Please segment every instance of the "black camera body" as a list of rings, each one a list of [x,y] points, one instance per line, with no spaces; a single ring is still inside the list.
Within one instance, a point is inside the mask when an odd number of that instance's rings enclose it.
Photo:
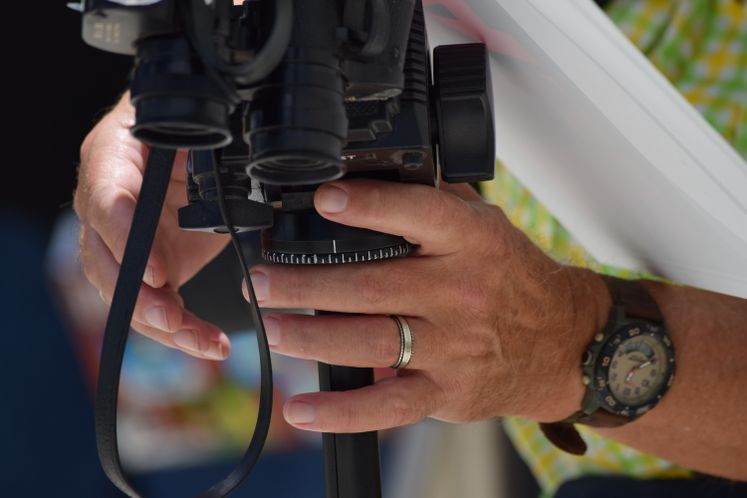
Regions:
[[[400,237],[338,225],[321,218],[313,209],[313,194],[319,184],[341,178],[366,178],[436,185],[440,173],[446,182],[473,182],[493,178],[494,155],[491,95],[486,48],[481,43],[436,47],[432,72],[421,0],[248,0],[235,7],[230,0],[215,0],[207,6],[205,0],[83,0],[83,38],[89,44],[108,51],[136,56],[130,96],[137,113],[133,135],[151,146],[190,149],[187,205],[178,212],[182,229],[227,232],[218,204],[213,165],[217,161],[228,207],[236,231],[263,229],[263,255],[268,261],[305,264],[361,261],[406,255],[410,246]]]

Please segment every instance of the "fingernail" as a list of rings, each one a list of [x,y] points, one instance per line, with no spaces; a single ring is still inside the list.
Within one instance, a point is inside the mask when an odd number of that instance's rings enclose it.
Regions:
[[[273,317],[264,317],[263,319],[267,341],[270,346],[276,346],[280,343],[280,339],[279,320]]]
[[[152,266],[147,266],[144,276],[144,282],[153,287],[155,287],[155,285],[154,270]]]
[[[329,213],[340,213],[346,209],[348,201],[348,196],[347,192],[337,187],[328,185],[319,189],[316,202],[319,210]]]
[[[147,323],[152,326],[161,330],[168,331],[170,330],[169,327],[167,315],[166,308],[162,306],[156,306],[146,309],[144,316]]]
[[[294,424],[305,424],[314,422],[315,418],[315,411],[314,407],[306,403],[296,401],[288,403],[285,410],[285,417],[288,422]]]
[[[250,274],[251,281],[257,300],[260,301],[267,299],[269,292],[269,286],[268,279],[267,275],[261,272],[257,271],[252,271]]]
[[[208,348],[204,353],[208,358],[219,360],[224,360],[227,356],[227,352],[221,340],[211,342]]]
[[[199,338],[195,330],[179,330],[174,336],[173,340],[175,344],[181,348],[194,352],[201,353],[200,344]]]

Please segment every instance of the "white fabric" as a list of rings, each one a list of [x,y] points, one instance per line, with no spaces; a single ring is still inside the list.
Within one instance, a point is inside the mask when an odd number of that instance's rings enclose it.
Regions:
[[[485,41],[490,49],[496,128],[496,156],[558,219],[598,261],[621,267],[650,272],[685,284],[747,298],[747,164],[590,0],[446,0],[426,2],[426,21],[431,48],[440,44]]]

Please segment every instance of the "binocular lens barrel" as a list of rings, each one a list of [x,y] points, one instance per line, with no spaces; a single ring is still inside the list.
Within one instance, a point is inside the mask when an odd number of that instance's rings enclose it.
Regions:
[[[189,148],[195,150],[223,147],[231,142],[231,132],[228,123],[232,105],[225,91],[205,73],[201,63],[185,38],[176,36],[143,39],[138,48],[138,61],[133,79],[131,100],[136,110],[136,122],[132,130],[133,136],[150,145],[169,148]]]
[[[335,32],[339,22],[338,2],[327,0],[294,0],[293,10],[294,20],[292,37],[283,60],[272,74],[255,91],[245,122],[245,138],[250,146],[250,160],[247,170],[252,177],[264,183],[286,185],[312,185],[339,178],[345,173],[342,151],[347,141],[348,121],[344,106],[345,86],[338,49],[339,41]]]
[[[247,169],[250,176],[265,183],[291,185],[317,184],[341,177],[345,171],[341,156],[347,137],[348,121],[344,106],[344,83],[338,62],[332,55],[311,51],[292,50],[288,56],[288,60],[271,77],[268,83],[256,91],[247,116],[246,139],[250,145],[251,159]]]

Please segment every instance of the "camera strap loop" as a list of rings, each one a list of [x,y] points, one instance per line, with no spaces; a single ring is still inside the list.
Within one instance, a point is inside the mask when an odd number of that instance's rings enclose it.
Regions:
[[[122,362],[132,316],[154,238],[170,177],[175,151],[154,148],[150,151],[122,262],[106,324],[101,353],[95,405],[95,431],[100,461],[106,474],[119,489],[132,498],[140,497],[125,475],[120,462],[116,430],[118,393]]]
[[[131,498],[142,498],[125,474],[120,461],[117,439],[117,402],[122,363],[131,321],[143,276],[154,239],[171,174],[176,150],[156,148],[151,148],[144,174],[142,186],[134,214],[106,325],[101,354],[95,406],[95,425],[97,445],[100,461],[107,476],[119,489]],[[272,400],[272,381],[270,357],[260,313],[249,278],[247,278],[252,299],[251,312],[257,331],[261,371],[261,385],[259,409],[256,426],[251,442],[239,465],[222,480],[200,495],[201,498],[218,498],[229,495],[249,473],[259,457],[268,433]],[[220,184],[219,193],[224,220],[229,228],[233,227],[224,208]],[[245,276],[249,274],[242,254],[239,254]],[[233,247],[238,248],[237,237],[232,233]]]

